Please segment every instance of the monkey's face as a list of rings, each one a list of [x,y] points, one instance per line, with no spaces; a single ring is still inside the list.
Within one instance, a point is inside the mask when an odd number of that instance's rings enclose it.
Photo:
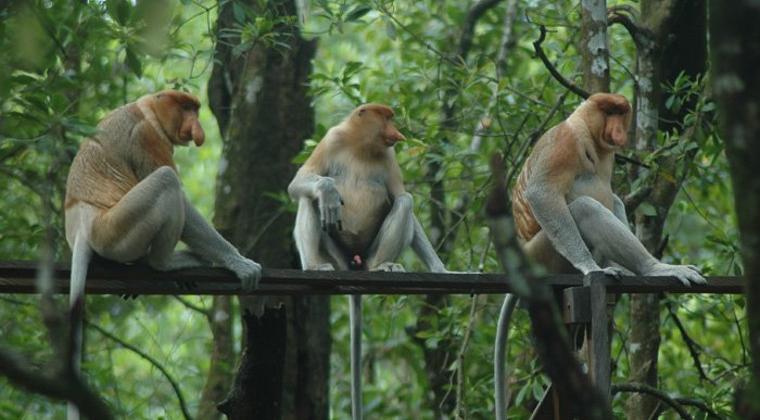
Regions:
[[[191,95],[183,92],[170,90],[158,93],[155,97],[154,111],[165,132],[174,144],[179,145],[187,145],[191,140],[198,146],[202,145],[205,139],[205,134],[199,121],[198,113],[200,105],[198,99]]]
[[[392,121],[394,114],[393,110],[387,106],[379,104],[366,104],[357,108],[352,115],[353,120],[366,134],[369,141],[378,142],[384,147],[393,147],[398,141],[405,140],[405,136],[399,132]]]
[[[631,119],[631,109],[627,100],[624,96],[615,94],[595,94],[590,97],[591,106],[595,108],[593,114],[590,118],[590,124],[597,127],[589,127],[595,135],[597,143],[603,148],[611,150],[617,150],[623,147],[627,144],[627,134]]]

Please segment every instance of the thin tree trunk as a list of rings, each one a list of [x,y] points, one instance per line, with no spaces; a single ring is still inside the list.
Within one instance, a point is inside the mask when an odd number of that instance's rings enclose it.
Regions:
[[[234,2],[249,10],[246,20],[265,15],[278,21],[271,31],[278,43],[269,44],[267,39],[256,40],[250,48],[237,55],[232,51],[240,40],[221,33],[240,26],[233,11],[233,2],[221,2],[217,26],[217,39],[214,69],[209,84],[209,98],[225,141],[216,188],[217,192],[214,222],[221,232],[249,256],[266,267],[298,267],[291,239],[294,219],[279,200],[268,195],[285,190],[296,169],[290,162],[301,149],[303,140],[311,136],[314,125],[314,115],[307,89],[312,60],[316,51],[316,42],[304,40],[297,25],[295,0],[271,0],[266,2],[248,0]],[[255,418],[324,419],[328,416],[329,334],[329,299],[323,296],[241,298],[242,319],[256,328],[246,332],[245,337],[266,345],[244,346],[245,357],[237,373],[238,379],[230,395],[233,405],[228,407],[231,412],[246,413],[246,407],[254,407]],[[280,334],[286,334],[284,341],[280,341]]]
[[[602,92],[608,92],[610,87],[609,64],[609,52],[607,36],[607,13],[606,0],[581,0],[581,44],[579,49],[581,56],[581,65],[583,70],[584,80],[583,84],[586,90],[591,93]]]
[[[693,79],[706,70],[706,11],[704,1],[677,1],[642,0],[641,6],[642,18],[641,27],[644,31],[638,33],[636,39],[638,55],[637,62],[636,128],[635,145],[636,150],[647,154],[657,147],[657,132],[678,129],[683,135],[680,125],[693,106],[684,106],[677,114],[667,109],[662,90],[663,83],[672,83],[682,70]],[[631,332],[629,340],[631,344],[630,371],[629,380],[657,387],[657,370],[660,341],[660,296],[655,294],[631,295]],[[655,215],[639,213],[635,216],[635,232],[647,249],[659,258],[662,247],[664,225],[669,211],[680,188],[683,177],[666,177],[655,175],[652,184],[652,192],[645,200],[655,208]],[[659,401],[654,397],[641,393],[635,393],[627,400],[626,417],[632,419],[648,419],[657,408]],[[673,156],[658,162],[659,171],[672,174],[685,174],[686,166],[680,156]],[[690,137],[681,141],[692,141]]]
[[[214,296],[212,306],[209,312],[208,319],[212,334],[212,346],[211,359],[206,381],[202,392],[197,415],[197,420],[216,420],[222,417],[216,406],[226,397],[228,391],[235,355],[233,344],[232,299],[228,296]]]
[[[760,163],[760,82],[757,70],[760,66],[760,5],[754,0],[737,0],[729,4],[712,0],[710,11],[710,32],[713,73],[712,82],[713,90],[718,100],[722,134],[725,144],[733,182],[735,202],[739,225],[744,266],[750,353],[752,361],[750,382],[742,394],[737,395],[736,413],[739,418],[760,419],[760,315],[760,178],[757,173]]]

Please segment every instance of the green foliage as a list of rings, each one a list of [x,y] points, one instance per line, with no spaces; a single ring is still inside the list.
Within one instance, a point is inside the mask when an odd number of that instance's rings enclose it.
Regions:
[[[304,34],[320,41],[310,86],[317,115],[317,128],[293,163],[302,163],[325,132],[361,102],[383,102],[395,108],[398,124],[408,138],[396,150],[423,226],[430,227],[433,203],[446,209],[443,231],[427,230],[444,253],[448,269],[500,271],[490,247],[482,209],[490,185],[489,156],[498,151],[506,157],[508,174],[514,179],[536,136],[567,116],[580,101],[559,86],[532,52],[540,23],[550,30],[542,47],[562,74],[578,83],[578,1],[520,0],[506,63],[497,63],[507,2],[498,3],[478,20],[467,57],[457,56],[470,2],[450,0],[313,0],[302,17]],[[48,225],[54,228],[57,259],[67,259],[61,219],[66,169],[80,142],[109,110],[151,91],[171,87],[192,90],[204,103],[214,44],[239,36],[237,56],[259,42],[277,51],[288,46],[273,29],[292,22],[233,1],[235,28],[217,34],[213,27],[218,5],[211,1],[139,1],[49,2],[38,0],[0,6],[0,191],[0,259],[36,259]],[[422,349],[441,348],[449,339],[454,345],[444,374],[451,394],[461,394],[460,414],[469,419],[493,417],[492,345],[501,297],[482,296],[474,298],[454,295],[426,329],[415,329],[424,300],[415,296],[368,296],[365,300],[365,407],[370,418],[434,418]],[[675,112],[694,100],[699,104],[676,130],[660,133],[655,153],[624,152],[650,167],[649,175],[627,183],[629,166],[617,164],[616,187],[623,195],[650,184],[652,174],[677,179],[682,175],[661,170],[663,160],[694,153],[684,185],[668,215],[666,261],[698,263],[707,273],[733,275],[741,272],[731,186],[722,144],[712,125],[714,110],[703,80],[681,77],[666,89],[665,105]],[[659,381],[665,391],[702,400],[722,415],[729,415],[734,381],[747,372],[745,302],[741,297],[685,295],[667,298],[691,338],[700,345],[700,361],[709,380],[701,379],[673,317],[664,308]],[[88,299],[89,320],[155,357],[178,381],[194,413],[208,366],[210,335],[204,317],[169,298],[147,298],[126,302],[110,296]],[[107,398],[119,418],[179,418],[177,399],[164,377],[146,361],[90,328],[85,366],[88,380]],[[511,418],[526,418],[547,383],[532,347],[527,316],[518,308],[509,349]],[[38,365],[51,356],[34,298],[23,296],[0,297],[0,346],[17,349]],[[209,141],[202,149],[177,149],[177,161],[186,191],[206,216],[211,213],[221,140],[211,113],[204,107],[200,116]],[[345,299],[334,297],[332,307],[331,418],[349,418],[348,321]],[[0,414],[15,418],[61,418],[64,407],[8,386],[0,386]],[[610,27],[613,90],[632,98],[634,89],[635,48],[625,29]],[[615,367],[613,382],[625,382],[629,371],[628,356],[637,345],[626,341],[629,324],[627,297],[617,305],[614,344]],[[441,203],[433,202],[431,182],[442,181],[446,193]],[[425,269],[410,252],[400,261],[411,270]],[[289,211],[294,210],[282,191],[269,191]],[[649,216],[660,211],[646,201],[637,210]],[[472,141],[479,125],[483,126],[479,147]],[[211,299],[195,298],[193,304],[208,307]],[[622,398],[615,401],[616,413],[621,414]]]

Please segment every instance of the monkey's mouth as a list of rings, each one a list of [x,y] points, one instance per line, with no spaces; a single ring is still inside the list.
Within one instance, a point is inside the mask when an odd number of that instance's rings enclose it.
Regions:
[[[624,145],[620,145],[610,140],[606,140],[602,143],[606,145],[609,150],[613,151],[617,151],[621,149]]]
[[[391,147],[395,146],[395,144],[399,142],[399,140],[394,138],[392,138],[384,137],[382,140],[385,146],[387,147]]]

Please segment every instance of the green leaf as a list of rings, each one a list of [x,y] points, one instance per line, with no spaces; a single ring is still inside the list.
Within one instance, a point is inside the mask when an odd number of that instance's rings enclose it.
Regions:
[[[131,47],[127,47],[126,52],[125,62],[128,67],[138,78],[142,78],[142,65],[138,57]]]
[[[653,216],[651,217],[657,216],[657,214],[656,210],[652,204],[645,202],[644,202],[639,205],[638,211],[642,214],[646,216]]]
[[[359,5],[352,10],[352,11],[348,13],[345,19],[346,22],[350,22],[358,20],[372,10],[371,7],[364,5]]]
[[[394,23],[389,19],[387,19],[386,22],[386,34],[390,40],[395,40],[397,36],[397,31]]]
[[[109,14],[116,22],[122,26],[126,26],[128,22],[129,17],[131,13],[131,7],[130,3],[126,0],[106,0],[106,7]]]
[[[235,19],[235,21],[241,24],[244,24],[246,20],[246,13],[242,5],[237,1],[236,0],[233,4],[233,15]]]
[[[351,61],[346,64],[343,70],[343,74],[342,78],[344,83],[351,77],[361,70],[363,63],[361,62]]]

